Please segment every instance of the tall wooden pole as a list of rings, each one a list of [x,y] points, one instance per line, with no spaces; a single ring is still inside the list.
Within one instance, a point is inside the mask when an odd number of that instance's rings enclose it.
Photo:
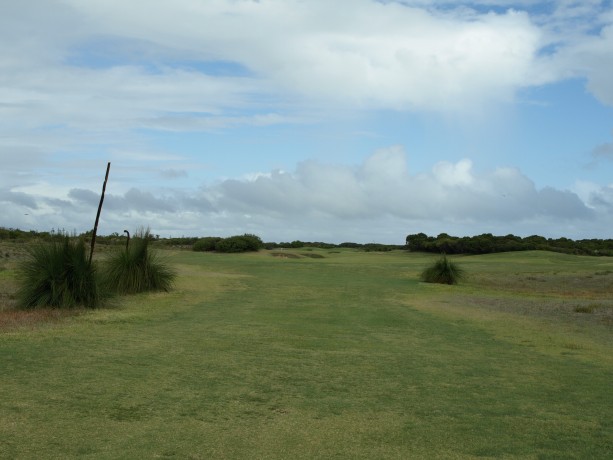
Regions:
[[[107,165],[106,173],[103,185],[101,197],[98,208],[94,227],[92,236],[90,253],[89,260],[89,264],[91,265],[94,250],[97,231],[99,220],[104,199],[106,186],[109,174],[111,164],[109,161]]]

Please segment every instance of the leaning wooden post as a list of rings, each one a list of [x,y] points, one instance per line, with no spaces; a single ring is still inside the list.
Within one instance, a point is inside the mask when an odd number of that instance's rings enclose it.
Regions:
[[[89,260],[89,264],[91,265],[94,250],[97,231],[99,220],[104,199],[106,186],[109,174],[111,164],[109,161],[107,165],[106,173],[103,185],[101,197],[98,208],[93,231],[91,245]]]

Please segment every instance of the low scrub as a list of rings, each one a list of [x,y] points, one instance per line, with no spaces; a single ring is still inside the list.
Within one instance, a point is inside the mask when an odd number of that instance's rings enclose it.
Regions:
[[[240,236],[233,236],[226,238],[224,238],[217,242],[215,246],[215,251],[226,253],[233,253],[257,251],[263,248],[263,242],[257,235],[245,234]]]
[[[42,243],[31,246],[26,257],[18,267],[20,286],[17,293],[17,305],[22,308],[52,307],[61,308],[85,307],[90,308],[99,307],[101,300],[96,275],[96,265],[88,260],[86,247],[83,240],[71,241],[66,236],[62,242]]]
[[[157,254],[151,251],[149,245],[152,238],[148,230],[138,232],[128,247],[109,256],[102,269],[103,286],[109,291],[121,294],[131,294],[145,291],[168,290],[172,287],[176,274],[170,266],[158,258]]]
[[[206,237],[200,239],[196,241],[192,247],[193,251],[200,252],[208,252],[215,251],[217,243],[223,239],[220,237]]]
[[[421,274],[421,280],[428,283],[432,283],[447,284],[451,285],[456,284],[464,277],[464,270],[455,263],[448,260],[446,256],[444,255],[434,263],[425,269]]]

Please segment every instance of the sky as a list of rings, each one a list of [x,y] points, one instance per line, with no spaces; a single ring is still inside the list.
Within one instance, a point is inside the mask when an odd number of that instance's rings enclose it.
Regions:
[[[93,228],[107,163],[112,163],[98,230],[103,235],[146,227],[162,237],[256,234],[266,241],[311,241],[403,244],[407,234],[504,235],[613,239],[613,5],[611,0],[499,0],[465,1],[443,0],[25,0],[0,3],[0,226],[25,230],[83,232]]]

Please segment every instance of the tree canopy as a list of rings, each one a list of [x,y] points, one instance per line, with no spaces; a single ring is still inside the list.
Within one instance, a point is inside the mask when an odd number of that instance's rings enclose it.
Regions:
[[[410,251],[455,254],[480,254],[515,251],[534,250],[543,250],[582,255],[600,255],[613,256],[613,239],[594,239],[572,240],[564,237],[555,239],[534,235],[523,238],[511,234],[504,236],[495,236],[490,233],[472,236],[457,237],[442,233],[435,237],[429,236],[423,233],[409,234],[406,238],[406,246]]]

